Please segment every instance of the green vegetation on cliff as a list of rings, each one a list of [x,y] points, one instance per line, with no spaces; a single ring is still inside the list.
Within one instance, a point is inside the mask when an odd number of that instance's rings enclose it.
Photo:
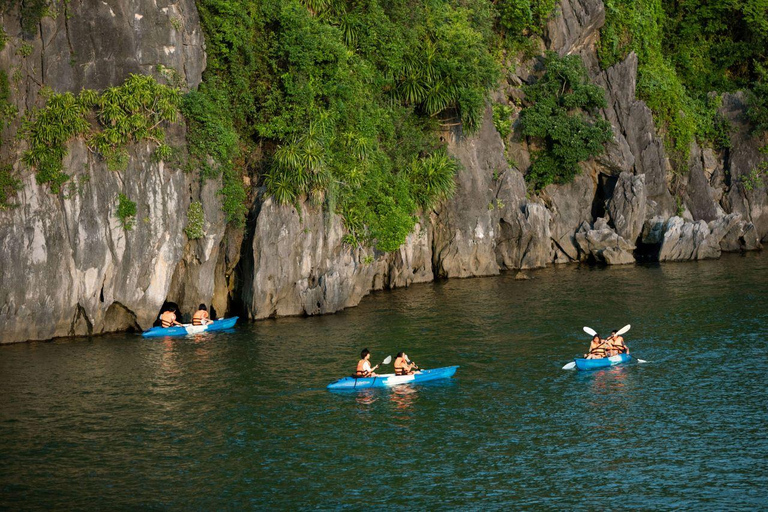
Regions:
[[[462,123],[465,129],[474,130],[480,123],[487,91],[495,85],[499,72],[492,56],[494,15],[490,3],[479,0],[413,2],[404,0],[355,2],[338,0],[270,3],[255,3],[245,0],[197,0],[205,32],[209,59],[203,86],[196,92],[195,105],[219,104],[224,116],[195,115],[198,133],[210,133],[236,143],[230,146],[241,155],[263,154],[259,167],[269,194],[281,203],[297,203],[303,195],[342,215],[349,231],[348,242],[355,244],[374,244],[382,251],[397,249],[412,228],[418,207],[427,208],[452,192],[456,164],[442,151],[434,133],[439,124]],[[190,150],[202,158],[208,156],[225,168],[233,152],[217,153],[216,148],[204,148],[202,140]],[[250,160],[243,155],[240,160],[247,166]]]
[[[729,127],[716,114],[717,101],[709,97],[711,92],[723,92],[752,87],[768,59],[768,4],[765,0],[715,1],[696,0],[685,2],[666,0],[611,0],[606,2],[606,23],[601,32],[599,57],[604,68],[617,63],[631,51],[637,52],[639,62],[637,92],[639,97],[645,100],[654,113],[658,125],[666,135],[667,145],[683,156],[687,155],[689,144],[695,139],[723,147]],[[756,89],[756,101],[765,101],[765,93]]]
[[[559,57],[555,52],[548,52],[543,59],[544,75],[532,85],[525,86],[526,104],[520,115],[521,132],[526,136],[534,138],[540,148],[533,151],[531,168],[525,178],[536,191],[552,183],[560,184],[571,182],[580,170],[577,164],[603,152],[604,146],[613,136],[610,123],[599,115],[598,109],[606,106],[603,89],[590,83],[586,70],[579,56]]]
[[[164,124],[176,122],[181,99],[179,90],[157,83],[151,76],[132,75],[120,86],[113,87],[101,92],[85,89],[77,96],[70,93],[57,94],[48,89],[43,91],[47,99],[45,107],[27,112],[18,135],[28,141],[29,149],[23,154],[22,161],[35,169],[37,183],[49,185],[54,193],[59,193],[61,186],[70,178],[63,170],[63,160],[67,153],[67,143],[78,135],[84,138],[88,146],[98,151],[106,160],[111,171],[123,169],[127,164],[126,144],[147,140],[162,146],[165,139]]]

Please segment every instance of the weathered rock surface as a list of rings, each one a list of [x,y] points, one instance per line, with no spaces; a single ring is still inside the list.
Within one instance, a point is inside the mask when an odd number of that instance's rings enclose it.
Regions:
[[[87,150],[82,140],[72,141],[63,168],[73,177],[58,196],[36,183],[34,174],[18,164],[24,145],[3,144],[1,159],[16,162],[14,171],[23,181],[23,190],[11,201],[19,207],[0,212],[0,314],[1,342],[9,342],[150,327],[169,292],[187,302],[211,300],[217,251],[224,229],[216,183],[211,182],[200,191],[196,178],[151,160],[152,147],[144,144],[129,147],[130,159],[126,171],[108,171],[104,162]],[[64,2],[52,7],[64,10],[55,17],[43,17],[36,37],[23,39],[17,17],[11,11],[2,17],[3,30],[10,37],[0,56],[0,69],[19,69],[21,79],[12,89],[11,100],[21,112],[43,104],[38,92],[45,85],[57,92],[79,92],[81,88],[101,89],[122,83],[129,73],[157,74],[157,65],[174,70],[190,86],[198,85],[206,62],[198,16],[193,0],[169,2],[112,0],[95,4],[80,1]],[[206,238],[188,243],[185,233],[187,205],[199,195],[206,213]],[[117,196],[121,192],[138,205],[133,229],[125,232],[116,216]],[[169,127],[167,139],[170,145],[184,145],[184,126]],[[32,45],[32,53],[21,59],[18,53],[22,43]],[[7,129],[3,139],[11,140]]]
[[[714,220],[719,217],[719,209],[715,199],[718,194],[710,184],[705,172],[705,160],[704,153],[698,144],[692,143],[690,152],[687,179],[683,200],[694,220],[703,220],[707,222]]]
[[[34,46],[34,52],[20,63],[28,77],[30,87],[46,85],[57,91],[78,91],[83,88],[102,89],[122,83],[130,73],[155,75],[158,64],[175,70],[191,89],[200,83],[206,61],[202,31],[194,0],[130,0],[114,0],[95,2],[74,0],[60,3],[50,8],[60,10],[55,17],[46,16],[42,19],[36,37],[26,40]],[[0,59],[3,69],[8,69],[6,59],[14,59],[22,36],[17,16],[5,15],[3,23],[4,32],[11,38]]]
[[[0,314],[4,342],[96,333],[133,328],[150,327],[167,296],[173,275],[187,242],[184,230],[186,222],[185,213],[190,201],[190,178],[185,174],[151,161],[151,149],[145,146],[134,148],[129,166],[125,172],[110,172],[89,153],[81,141],[72,145],[64,165],[73,172],[72,187],[67,187],[61,196],[53,196],[47,188],[36,184],[32,175],[26,176],[19,208],[0,212]],[[125,231],[116,216],[117,197],[121,192],[138,205],[133,230]],[[221,209],[216,198],[210,209]],[[219,244],[213,235],[211,245]]]
[[[734,94],[724,94],[720,111],[732,125],[730,156],[728,166],[730,173],[730,189],[723,201],[726,211],[737,212],[754,225],[760,238],[764,242],[768,241],[768,185],[760,170],[761,165],[768,166],[768,155],[762,153],[758,150],[768,143],[768,137],[757,138],[750,134],[750,127],[744,115],[746,107],[743,94],[741,92]]]
[[[619,236],[633,243],[637,240],[642,231],[646,210],[646,200],[645,175],[633,175],[627,172],[621,172],[613,191],[613,195],[608,202],[607,209],[612,224]]]
[[[596,190],[596,182],[592,175],[582,172],[572,183],[561,186],[551,185],[545,188],[545,192],[549,197],[549,209],[551,216],[551,236],[556,248],[555,262],[575,261],[579,260],[578,248],[575,244],[575,233],[583,223],[592,221],[592,205]]]
[[[606,219],[600,218],[595,222],[594,226],[590,226],[588,222],[584,222],[575,236],[575,240],[584,260],[592,260],[609,264],[627,264],[636,262],[632,252],[636,246],[626,240],[609,227]]]
[[[548,46],[558,51],[561,55],[575,53],[579,53],[582,49],[594,45],[599,36],[599,30],[605,22],[605,6],[601,0],[563,0],[560,4],[559,12],[547,24],[546,36],[548,40]]]
[[[593,80],[605,89],[608,106],[603,111],[604,117],[612,123],[616,140],[615,146],[608,159],[600,159],[613,169],[622,170],[633,169],[636,175],[645,174],[645,188],[650,207],[646,213],[650,216],[656,215],[669,216],[675,211],[675,203],[667,188],[667,163],[662,140],[656,136],[656,131],[651,111],[644,102],[635,98],[638,59],[636,53],[631,53],[625,60],[596,75]],[[628,154],[625,148],[629,148]]]
[[[688,222],[679,217],[673,217],[664,223],[664,230],[659,257],[659,261],[673,261],[714,259],[720,257],[721,252],[725,246],[730,250],[740,250],[734,247],[733,237],[735,232],[739,237],[746,231],[750,229],[743,221],[740,214],[733,213],[713,221],[708,224],[703,220]],[[750,242],[754,245],[754,237],[750,237]]]

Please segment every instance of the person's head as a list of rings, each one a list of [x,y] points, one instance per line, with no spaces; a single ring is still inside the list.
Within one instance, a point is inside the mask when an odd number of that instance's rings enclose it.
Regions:
[[[595,334],[593,337],[593,341],[599,341],[600,339],[599,335]]]
[[[619,332],[616,330],[612,330],[611,333],[613,335],[615,335]]]
[[[203,311],[207,311],[207,308],[205,304],[200,304],[198,309]]]
[[[370,355],[370,351],[366,348],[364,348],[361,352],[361,359],[367,359]]]
[[[399,358],[403,358],[405,354],[403,351],[399,351],[401,352],[398,352],[396,357]]]

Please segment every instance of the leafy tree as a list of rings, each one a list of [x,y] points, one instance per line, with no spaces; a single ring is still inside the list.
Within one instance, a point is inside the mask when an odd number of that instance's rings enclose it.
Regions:
[[[613,138],[610,123],[600,117],[597,110],[606,106],[603,89],[590,83],[585,69],[580,57],[573,55],[560,58],[555,52],[548,52],[544,58],[544,74],[537,82],[524,88],[526,105],[520,115],[520,125],[523,134],[536,140],[541,149],[534,152],[532,164],[526,178],[536,191],[552,183],[569,183],[579,172],[578,164],[604,151],[604,144]]]

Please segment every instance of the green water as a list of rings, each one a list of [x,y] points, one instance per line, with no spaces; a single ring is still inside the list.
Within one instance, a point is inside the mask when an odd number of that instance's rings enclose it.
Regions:
[[[326,317],[286,319],[239,325],[236,331],[187,339],[145,341],[133,334],[0,347],[0,508],[19,509],[359,509],[369,506],[398,509],[642,508],[762,509],[768,507],[768,327],[768,256],[751,254],[709,262],[602,268],[568,266],[538,271],[530,281],[515,281],[511,273],[495,278],[447,281],[370,295],[359,307]],[[461,365],[454,379],[421,386],[343,393],[326,392],[326,383],[353,370],[360,348],[370,347],[375,362],[403,348],[423,367]],[[631,323],[626,339],[633,353],[649,363],[587,373],[560,370],[571,357],[585,350],[590,339],[580,332],[585,324],[602,332]]]

